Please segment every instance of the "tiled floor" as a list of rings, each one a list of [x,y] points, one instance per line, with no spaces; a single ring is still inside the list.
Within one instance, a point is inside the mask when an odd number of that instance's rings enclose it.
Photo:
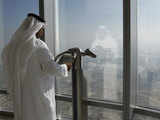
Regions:
[[[13,104],[11,99],[8,95],[4,94],[0,94],[0,111],[7,111],[12,112],[13,110]],[[0,120],[13,120],[13,118],[3,117],[5,116],[0,116]],[[72,120],[68,118],[67,118],[63,118],[60,120]]]
[[[0,111],[11,111],[9,112],[13,111],[13,106],[11,98],[7,95],[5,94],[0,94]],[[0,120],[1,120],[1,119],[0,118]]]
[[[11,98],[7,95],[5,94],[0,94],[0,111],[7,111],[12,112],[13,110],[13,106]],[[0,120],[13,120],[13,118],[6,117],[2,116],[0,116]]]

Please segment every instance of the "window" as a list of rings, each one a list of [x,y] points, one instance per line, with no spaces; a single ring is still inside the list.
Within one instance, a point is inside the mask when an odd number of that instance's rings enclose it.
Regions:
[[[122,102],[123,90],[123,83],[122,79],[123,69],[123,8],[123,4],[122,0],[101,0],[101,2],[98,0],[77,0],[79,1],[71,0],[60,0],[55,2],[57,6],[56,16],[56,23],[58,24],[57,28],[58,40],[57,38],[56,54],[57,54],[70,48],[77,47],[81,48],[83,50],[89,47],[96,55],[97,53],[97,58],[95,59],[87,57],[84,57],[82,61],[84,62],[82,64],[84,76],[87,81],[87,90],[86,90],[88,98],[100,100],[105,100],[118,102]],[[93,119],[91,116],[94,112],[98,112],[94,119],[105,119],[110,120],[115,119],[120,120],[122,115],[121,112],[117,115],[113,116],[110,116],[115,112],[101,108],[92,107],[88,107],[88,119]],[[71,72],[68,79],[64,78],[56,77],[56,90],[57,94],[72,95],[72,83]],[[66,103],[65,105],[69,112],[72,106],[69,107]],[[57,104],[57,108],[61,108],[62,104]],[[101,114],[101,118],[97,118],[99,114]],[[106,114],[110,112],[110,114]],[[105,116],[109,115],[109,117]],[[70,114],[67,115],[70,116]]]
[[[13,111],[12,101],[10,97],[8,96],[4,90],[8,89],[7,88],[7,81],[8,80],[4,79],[2,67],[1,54],[3,47],[7,44],[10,39],[12,35],[15,31],[19,25],[28,13],[33,12],[38,14],[39,10],[39,1],[37,0],[17,0],[1,0],[0,3],[0,112],[3,111]]]
[[[83,50],[84,49],[89,48],[97,54],[97,58],[93,59],[88,57],[84,57],[83,61],[83,65],[84,75],[86,77],[88,86],[88,97],[91,98],[110,100],[121,102],[122,100],[122,93],[123,95],[122,89],[123,89],[122,85],[123,63],[122,65],[123,55],[122,49],[123,47],[123,14],[122,16],[123,9],[122,0],[101,0],[101,2],[98,0],[77,0],[79,1],[71,0],[58,0],[59,30],[59,46],[55,46],[59,48],[58,52],[61,52],[67,49],[75,47],[79,47]],[[71,77],[67,80],[57,80],[57,87],[58,91],[57,92],[69,94],[71,90]]]
[[[159,18],[157,14],[159,4],[158,0],[153,1],[137,0],[71,0],[56,0],[52,1],[46,2],[45,6],[47,9],[45,12],[49,24],[48,29],[52,31],[46,32],[46,38],[49,42],[52,50],[56,50],[55,55],[70,48],[79,47],[83,50],[89,48],[98,55],[96,59],[87,57],[83,57],[82,62],[83,74],[86,80],[86,86],[81,87],[80,90],[85,89],[85,94],[87,94],[87,98],[77,99],[88,108],[84,110],[87,115],[82,114],[85,120],[99,119],[102,120],[110,120],[114,119],[121,120],[140,120],[153,118],[160,118],[160,112],[158,111],[159,95],[159,79],[158,74],[159,67],[158,63],[159,59],[158,57],[159,53],[158,45],[158,25]],[[77,111],[73,111],[70,113],[72,106],[68,107],[68,102],[72,102],[73,97],[72,94],[72,85],[71,72],[70,76],[67,80],[62,78],[56,78],[56,97],[58,102],[62,101],[66,104],[57,104],[57,109],[65,107],[66,112],[58,112],[58,116],[63,113],[69,118],[73,119],[71,115],[74,116],[81,106],[77,107]]]
[[[89,48],[99,56],[95,59],[87,57],[82,58],[83,74],[87,83],[78,89],[83,90],[86,86],[85,94],[87,94],[87,98],[81,97],[83,98],[76,99],[81,102],[82,106],[78,106],[74,112],[73,108],[74,104],[73,101],[74,96],[72,96],[72,86],[71,71],[68,78],[64,79],[59,77],[56,78],[56,86],[57,118],[64,120],[72,120],[75,114],[81,114],[78,110],[85,106],[82,116],[84,120],[157,120],[160,118],[159,97],[159,67],[159,51],[158,47],[159,17],[158,13],[159,7],[159,0],[150,1],[142,0],[67,0],[48,0],[44,2],[44,13],[47,24],[46,34],[45,38],[48,45],[55,55],[69,48],[75,47],[79,47],[83,50]],[[0,7],[0,16],[6,20],[0,21],[1,30],[0,35],[1,39],[0,50],[3,48],[4,44],[7,40],[5,37],[6,34],[10,35],[10,32],[5,32],[8,30],[12,31],[13,30],[6,27],[8,22],[11,19],[6,19],[4,12],[7,7],[3,7],[5,2],[1,2],[2,7]],[[8,104],[0,103],[1,108],[8,109]],[[5,88],[5,82],[2,82],[2,88]],[[5,96],[0,98],[11,99]],[[17,0],[17,4],[21,2]]]
[[[159,36],[160,28],[160,16],[158,12],[160,8],[159,7],[160,1],[158,0],[151,1],[139,0],[138,3],[138,51],[138,79],[138,87],[137,92],[138,96],[137,100],[137,104],[141,106],[150,107],[154,107],[158,109],[159,109],[160,105],[160,73],[159,75],[160,69],[160,53],[159,44],[160,34]]]
[[[0,1],[0,34],[0,55],[1,53],[3,48],[8,42],[11,38],[12,35],[15,31],[19,25],[28,13],[32,12],[37,13],[38,13],[39,9],[38,5],[39,1],[37,0],[34,1],[30,0],[29,1],[23,0],[16,0],[12,1],[8,0],[4,0]],[[0,89],[5,89],[6,87],[6,79],[5,81],[3,75],[2,70],[2,62],[0,57]]]

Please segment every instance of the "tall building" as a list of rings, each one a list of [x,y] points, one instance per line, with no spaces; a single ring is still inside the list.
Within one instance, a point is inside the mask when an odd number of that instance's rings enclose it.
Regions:
[[[117,98],[119,97],[118,94],[117,88],[118,88],[120,84],[119,83],[120,80],[117,79],[117,64],[107,63],[106,63],[104,67],[104,74],[105,72],[104,77],[104,99],[110,100],[114,100],[116,101],[120,99],[121,98]]]

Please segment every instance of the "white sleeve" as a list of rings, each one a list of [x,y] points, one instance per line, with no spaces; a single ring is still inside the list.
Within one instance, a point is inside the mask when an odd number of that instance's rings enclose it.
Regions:
[[[65,64],[63,64],[61,65],[55,62],[53,57],[50,51],[48,50],[50,49],[44,48],[40,48],[37,52],[38,62],[39,60],[40,70],[41,68],[42,72],[46,72],[46,73],[54,75],[59,76],[67,77],[68,75],[67,65]]]

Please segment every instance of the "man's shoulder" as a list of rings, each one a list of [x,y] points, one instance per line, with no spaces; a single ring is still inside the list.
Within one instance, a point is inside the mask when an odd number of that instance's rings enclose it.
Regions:
[[[47,55],[51,55],[50,51],[46,43],[40,40],[37,40],[37,41],[36,45],[37,43],[36,48],[36,52],[35,50],[36,56],[41,56],[41,58],[42,60],[42,56],[44,59],[46,56]],[[45,57],[43,57],[44,55]]]
[[[39,49],[48,49],[48,48],[47,44],[43,41],[39,39],[36,41],[36,47]]]

